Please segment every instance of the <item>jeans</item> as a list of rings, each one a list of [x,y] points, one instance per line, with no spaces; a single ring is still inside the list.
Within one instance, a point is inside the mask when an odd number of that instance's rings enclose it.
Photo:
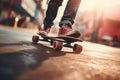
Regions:
[[[72,25],[74,22],[74,20],[79,7],[79,5],[81,1],[82,0],[68,0],[68,2],[65,9],[64,13],[61,19],[60,23],[65,21],[69,21]],[[44,20],[44,25],[48,26],[49,27],[53,25],[53,21],[56,17],[57,15],[58,9],[62,4],[63,0],[50,0],[49,5],[48,3],[48,8],[46,12],[46,16]]]

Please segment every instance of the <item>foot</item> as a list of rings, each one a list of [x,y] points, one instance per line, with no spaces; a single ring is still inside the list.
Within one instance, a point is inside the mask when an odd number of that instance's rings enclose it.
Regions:
[[[50,31],[51,27],[46,27],[46,29],[44,25],[43,28],[44,29],[39,30],[39,33],[38,34],[45,36],[47,36]]]
[[[72,30],[72,27],[65,24],[64,24],[60,27],[59,31],[58,35],[59,33],[59,36],[64,35],[73,37],[77,38],[80,37],[81,34],[80,33],[78,30]]]

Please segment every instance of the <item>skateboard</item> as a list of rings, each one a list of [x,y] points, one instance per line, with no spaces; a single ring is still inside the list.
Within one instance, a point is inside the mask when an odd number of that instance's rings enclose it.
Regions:
[[[78,42],[82,42],[82,39],[78,38],[76,38],[68,36],[57,36],[55,37],[42,35],[38,33],[38,35],[33,35],[32,40],[32,42],[37,43],[39,42],[37,41],[41,41],[50,42],[51,45],[53,45],[53,49],[58,50],[60,51],[63,47],[67,47],[72,48],[75,53],[80,53],[82,51],[83,47],[81,45],[77,44],[71,45],[71,43]],[[41,38],[39,38],[40,35]]]

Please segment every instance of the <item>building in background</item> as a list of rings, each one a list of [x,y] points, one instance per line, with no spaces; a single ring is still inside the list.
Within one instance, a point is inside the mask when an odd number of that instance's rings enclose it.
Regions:
[[[40,3],[41,0],[38,1],[40,2],[36,2],[37,1],[39,0],[36,0],[1,0],[0,5],[0,22],[1,24],[12,25],[10,26],[14,25],[14,21],[16,17],[19,18],[18,26],[21,26],[24,21],[39,20],[37,21],[41,22],[43,16],[42,12],[43,14],[42,8],[39,7],[41,7]]]
[[[120,2],[117,2],[119,3],[113,1],[113,3],[103,7],[99,6],[100,7],[94,7],[96,8],[89,11],[85,11],[81,12],[78,13],[77,18],[75,22],[76,24],[74,25],[79,27],[78,28],[82,33],[81,37],[85,40],[91,41],[94,42],[103,43],[109,45],[116,46],[120,46],[120,14],[119,16],[120,12]]]

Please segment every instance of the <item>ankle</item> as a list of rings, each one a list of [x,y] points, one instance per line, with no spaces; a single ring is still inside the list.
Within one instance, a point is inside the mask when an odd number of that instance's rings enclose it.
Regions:
[[[64,20],[60,22],[59,25],[61,28],[64,24],[70,27],[72,26],[72,25],[71,21],[65,20]]]

